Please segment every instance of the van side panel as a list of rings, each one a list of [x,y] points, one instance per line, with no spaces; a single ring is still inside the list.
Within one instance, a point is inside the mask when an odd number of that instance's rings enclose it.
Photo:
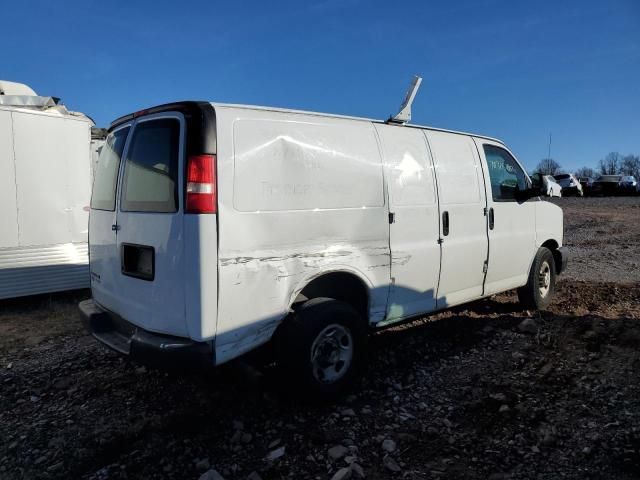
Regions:
[[[239,119],[234,122],[235,169],[233,202],[235,209],[242,212],[271,211],[302,211],[353,208],[383,207],[384,197],[379,156],[372,129],[353,122],[340,126],[330,124],[251,119]]]
[[[550,202],[544,201],[535,202],[535,223],[536,231],[535,250],[530,259],[531,264],[538,248],[545,242],[549,240],[555,240],[560,248],[563,246],[563,213],[560,207]]]
[[[387,208],[385,200],[382,163],[373,124],[366,122],[290,113],[216,107],[218,136],[219,248],[219,297],[216,348],[217,362],[222,363],[268,340],[299,292],[312,279],[326,272],[345,271],[357,276],[370,290],[370,322],[375,323],[383,319],[385,314],[390,267]]]
[[[465,135],[427,130],[425,132],[434,161],[439,197],[440,217],[442,221],[445,211],[449,220],[449,230],[447,235],[443,228],[443,221],[440,222],[440,233],[442,240],[441,270],[437,295],[439,309],[459,304],[479,298],[483,295],[484,269],[488,254],[487,219],[485,215],[486,201],[483,176],[479,158],[472,139]]]

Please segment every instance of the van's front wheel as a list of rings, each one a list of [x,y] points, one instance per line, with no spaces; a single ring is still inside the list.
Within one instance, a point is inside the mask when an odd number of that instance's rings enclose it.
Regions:
[[[313,398],[331,398],[344,392],[354,381],[360,369],[366,344],[366,330],[358,313],[350,304],[329,298],[316,298],[306,302],[287,319],[283,325],[277,340],[278,361],[283,377],[283,381],[292,386],[298,391]]]
[[[535,258],[530,272],[528,281],[526,285],[518,289],[518,294],[519,300],[523,307],[531,309],[542,309],[548,306],[553,296],[555,290],[556,276],[555,261],[552,253],[547,247],[541,247],[538,251]]]

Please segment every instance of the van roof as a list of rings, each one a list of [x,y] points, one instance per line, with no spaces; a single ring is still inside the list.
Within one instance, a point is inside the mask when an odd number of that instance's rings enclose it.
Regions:
[[[318,112],[274,107],[239,104],[231,104],[211,102],[211,106],[218,107],[236,108],[243,109],[256,110],[309,115],[332,118],[336,118],[375,123],[382,124],[386,123],[384,120],[368,118]],[[418,128],[477,137],[483,138],[503,144],[501,140],[492,137],[466,132],[452,130],[414,124],[406,124],[405,127]]]
[[[387,123],[382,120],[368,118],[309,111],[274,107],[214,102],[190,101],[181,101],[160,105],[122,116],[113,121],[110,126],[109,130],[113,129],[117,125],[141,115],[175,109],[180,109],[181,106],[198,104],[203,103],[208,103],[214,107],[267,111],[282,113],[300,114],[330,118],[335,118],[381,124]],[[484,135],[420,125],[412,124],[408,124],[404,127],[425,129],[443,132],[470,136],[487,139],[504,145],[504,142],[498,139]]]

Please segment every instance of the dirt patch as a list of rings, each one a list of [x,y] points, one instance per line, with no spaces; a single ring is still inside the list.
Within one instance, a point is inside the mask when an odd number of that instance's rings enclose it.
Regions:
[[[90,292],[86,290],[75,291],[57,294],[43,295],[6,300],[0,300],[0,350],[11,354],[26,346],[32,346],[49,341],[56,341],[60,337],[77,331],[77,324],[76,320],[78,316],[77,303],[82,300],[90,297]]]

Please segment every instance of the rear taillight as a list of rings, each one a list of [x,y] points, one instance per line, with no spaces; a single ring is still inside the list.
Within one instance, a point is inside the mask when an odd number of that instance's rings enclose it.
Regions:
[[[217,213],[217,189],[216,160],[215,155],[208,155],[192,155],[188,157],[187,172],[186,201],[186,212],[202,214],[205,213]]]

